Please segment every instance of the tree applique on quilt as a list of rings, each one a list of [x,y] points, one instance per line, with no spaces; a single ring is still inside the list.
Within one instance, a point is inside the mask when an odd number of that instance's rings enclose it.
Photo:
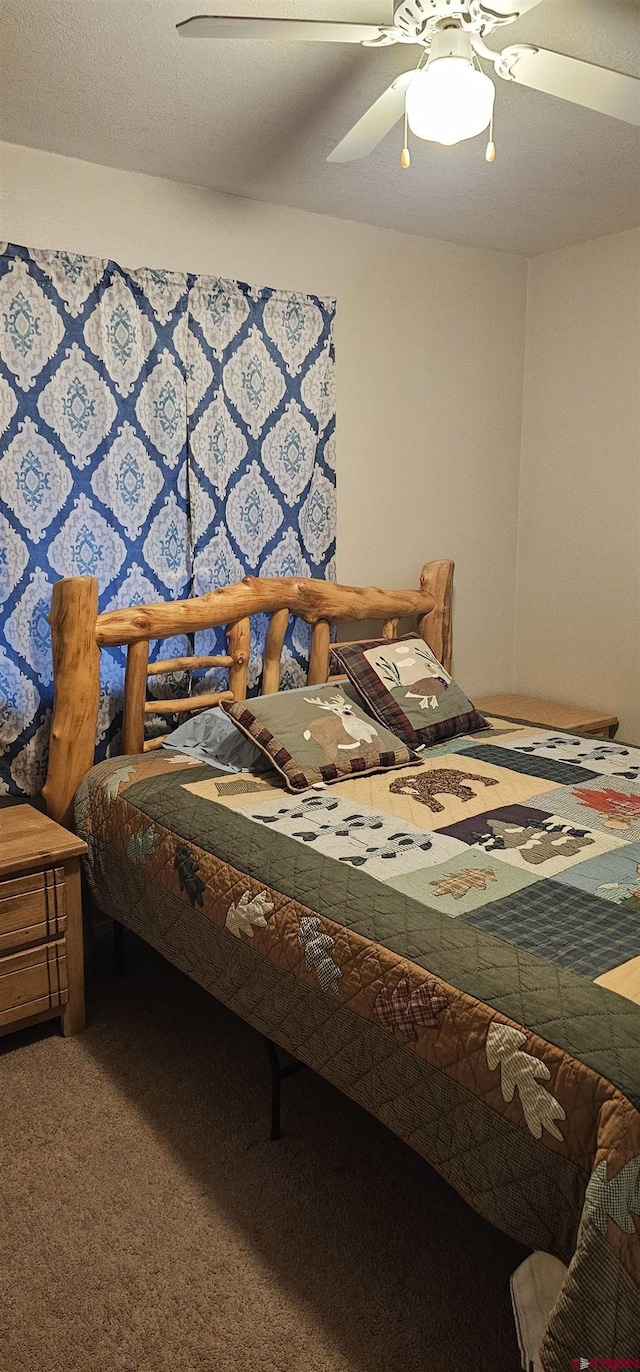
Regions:
[[[417,1039],[421,1029],[439,1027],[440,1014],[448,1007],[448,999],[436,981],[431,977],[416,987],[412,986],[409,978],[405,976],[399,980],[394,988],[383,987],[376,998],[374,1009],[374,1017],[387,1028],[403,1037]]]
[[[489,776],[467,773],[457,769],[435,768],[425,772],[401,777],[392,782],[389,787],[391,793],[408,795],[413,799],[427,806],[432,813],[441,813],[445,807],[435,798],[439,794],[450,795],[464,802],[475,798],[475,794],[469,782],[482,783],[485,787],[498,785],[497,779]]]
[[[237,904],[233,902],[229,907],[225,921],[225,926],[231,934],[240,939],[242,934],[254,938],[254,927],[267,928],[267,915],[273,911],[274,904],[268,901],[266,889],[251,898],[248,890],[243,893]]]
[[[487,822],[490,833],[478,836],[478,840],[487,851],[518,849],[523,860],[533,865],[538,865],[552,858],[573,856],[595,842],[593,836],[583,829],[561,824],[552,824],[544,821],[523,825],[516,822],[493,819]]]
[[[298,940],[299,945],[304,951],[306,968],[313,973],[324,991],[339,995],[338,981],[342,975],[341,970],[330,956],[330,952],[336,941],[322,929],[321,921],[318,916],[303,916],[300,921]]]
[[[517,1087],[527,1127],[534,1137],[540,1139],[544,1128],[557,1139],[562,1140],[563,1136],[554,1120],[565,1120],[565,1111],[557,1100],[541,1083],[550,1080],[551,1073],[545,1063],[522,1050],[527,1038],[525,1033],[510,1026],[493,1021],[489,1028],[486,1043],[486,1055],[488,1067],[492,1071],[500,1069],[501,1092],[506,1103],[512,1101]]]
[[[577,788],[572,792],[581,805],[597,811],[605,816],[605,827],[621,831],[628,831],[633,821],[640,821],[640,795],[621,793],[611,788],[606,788],[600,791]]]
[[[178,876],[181,890],[186,891],[192,905],[203,906],[203,895],[205,888],[205,884],[199,876],[199,864],[188,847],[183,844],[178,844],[175,859],[175,866]]]
[[[602,1160],[593,1171],[586,1190],[585,1199],[585,1208],[594,1225],[605,1235],[609,1218],[624,1232],[633,1234],[635,1230],[635,1216],[640,1217],[640,1157],[633,1157],[613,1177],[609,1178],[606,1160]]]
[[[456,899],[460,899],[472,889],[486,890],[488,883],[497,881],[497,876],[493,869],[467,868],[438,879],[432,880],[430,884],[434,889],[434,894],[440,897],[449,895]]]

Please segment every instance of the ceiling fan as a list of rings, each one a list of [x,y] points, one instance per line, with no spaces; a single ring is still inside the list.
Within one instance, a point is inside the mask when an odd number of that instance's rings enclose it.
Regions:
[[[484,40],[493,30],[514,22],[541,0],[403,0],[396,2],[391,26],[331,21],[197,15],[176,26],[182,38],[240,39],[350,43],[372,48],[402,44],[420,47],[418,66],[398,76],[334,149],[326,160],[346,163],[369,155],[403,116],[405,132],[401,164],[408,167],[407,125],[417,137],[449,146],[489,129],[488,162],[496,158],[492,128],[495,85],[480,65],[480,59],[491,63],[497,76],[640,126],[640,79],[523,42],[495,51]]]

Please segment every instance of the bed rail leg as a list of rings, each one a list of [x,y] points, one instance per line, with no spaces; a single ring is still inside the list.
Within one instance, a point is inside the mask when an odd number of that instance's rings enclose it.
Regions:
[[[270,1139],[275,1142],[281,1138],[281,1077],[280,1064],[274,1044],[266,1037],[264,1040],[269,1062],[271,1078],[271,1112]]]
[[[281,1137],[281,1084],[282,1080],[304,1069],[306,1065],[298,1060],[292,1059],[284,1063],[280,1061],[276,1045],[266,1036],[262,1036],[269,1062],[271,1077],[271,1116],[270,1139],[277,1142]]]
[[[119,976],[124,975],[126,969],[125,948],[125,930],[123,925],[119,921],[113,920],[113,969],[115,974]]]

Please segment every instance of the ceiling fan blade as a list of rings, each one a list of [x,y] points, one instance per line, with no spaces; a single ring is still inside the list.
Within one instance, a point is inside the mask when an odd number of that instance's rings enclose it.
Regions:
[[[405,93],[416,71],[412,70],[399,76],[383,94],[368,110],[327,157],[327,161],[344,163],[362,158],[370,154],[386,135],[403,116],[405,104]]]
[[[506,20],[515,20],[540,3],[540,0],[471,0],[470,11],[475,19],[476,16],[489,19],[498,19],[502,22]]]
[[[235,39],[286,41],[310,41],[348,43],[374,42],[390,32],[381,25],[371,25],[354,23],[203,15],[197,15],[176,25],[179,35],[184,38]]]
[[[518,83],[561,98],[640,127],[640,80],[635,77],[617,72],[541,48],[516,44],[502,51],[496,64],[496,73]]]

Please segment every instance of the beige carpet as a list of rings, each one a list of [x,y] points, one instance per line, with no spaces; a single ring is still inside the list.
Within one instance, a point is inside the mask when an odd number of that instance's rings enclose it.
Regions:
[[[49,1025],[0,1040],[0,1367],[3,1372],[399,1372],[517,1372],[519,1363],[509,1299],[509,1275],[526,1253],[477,1217],[433,1171],[386,1130],[315,1075],[305,1072],[284,1083],[284,1138],[272,1144],[267,1137],[268,1079],[263,1044],[253,1031],[148,950],[135,944],[125,979],[114,979],[108,967],[92,978],[89,1027],[83,1036],[65,1042]]]

